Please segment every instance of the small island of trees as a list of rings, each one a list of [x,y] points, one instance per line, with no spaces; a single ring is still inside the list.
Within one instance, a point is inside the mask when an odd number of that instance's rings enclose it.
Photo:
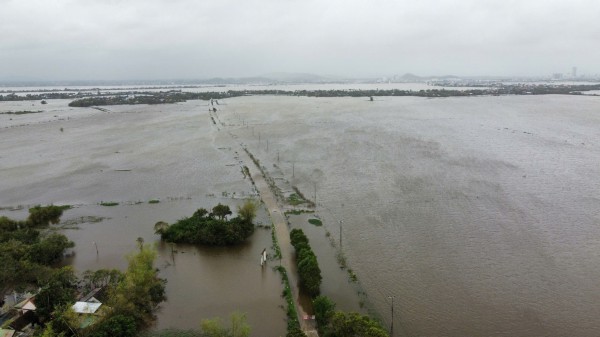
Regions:
[[[253,201],[248,200],[243,205],[238,207],[237,211],[238,215],[230,219],[226,218],[233,214],[229,206],[220,204],[212,208],[211,212],[203,208],[198,209],[191,217],[186,217],[169,226],[169,225],[163,222],[158,222],[155,226],[155,232],[160,235],[163,240],[170,242],[221,246],[234,245],[244,242],[248,237],[254,233],[254,226],[253,221],[256,214],[256,206]]]

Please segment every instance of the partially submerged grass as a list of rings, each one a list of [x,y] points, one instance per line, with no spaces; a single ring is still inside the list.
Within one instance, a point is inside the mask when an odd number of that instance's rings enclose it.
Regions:
[[[298,205],[305,203],[306,201],[297,194],[296,193],[292,193],[287,199],[288,204],[295,206]]]
[[[295,209],[293,210],[286,211],[285,210],[284,215],[300,215],[304,213],[314,213],[314,210],[305,210],[299,209],[301,210]]]
[[[101,200],[100,205],[105,206],[115,206],[119,205],[119,202],[102,202]]]
[[[36,113],[40,113],[44,112],[42,110],[34,111],[24,110],[26,111],[11,111],[0,113],[3,114],[16,115],[31,114]]]
[[[309,223],[314,225],[317,226],[321,226],[323,225],[321,220],[314,218],[312,218],[308,220]]]
[[[156,199],[152,199],[147,202],[150,204],[155,204],[160,203],[160,200]]]

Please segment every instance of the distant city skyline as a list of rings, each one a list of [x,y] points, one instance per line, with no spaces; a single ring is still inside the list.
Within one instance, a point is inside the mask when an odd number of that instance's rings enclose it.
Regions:
[[[597,76],[600,72],[600,25],[596,23],[600,13],[600,2],[591,0],[508,1],[446,0],[402,1],[380,0],[371,1],[263,0],[231,0],[209,1],[176,0],[82,1],[0,0],[0,81],[203,79],[215,77],[246,77],[277,73],[304,73],[346,78],[376,78],[412,73],[422,76],[458,76],[551,77],[555,74],[573,74],[574,66],[576,76]]]

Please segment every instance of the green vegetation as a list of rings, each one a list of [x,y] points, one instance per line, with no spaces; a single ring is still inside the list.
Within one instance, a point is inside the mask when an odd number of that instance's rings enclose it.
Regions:
[[[53,312],[60,306],[65,306],[75,302],[77,289],[77,278],[75,275],[74,269],[70,266],[66,266],[59,269],[50,271],[44,278],[41,289],[36,296],[36,313],[42,321],[46,321],[50,319]]]
[[[295,206],[306,202],[306,200],[302,199],[298,194],[294,193],[287,198],[287,202],[291,205]]]
[[[148,246],[142,246],[138,253],[128,256],[128,268],[124,273],[114,270],[108,270],[88,271],[84,273],[82,280],[78,281],[70,267],[64,267],[53,274],[50,279],[37,296],[42,300],[35,301],[39,311],[42,304],[44,319],[53,318],[47,322],[42,336],[51,337],[69,337],[73,336],[104,337],[116,336],[129,337],[135,336],[139,330],[149,326],[154,319],[154,313],[159,303],[165,300],[165,288],[166,280],[158,278],[158,271],[153,265],[157,255],[156,251]],[[74,296],[77,284],[84,284],[84,289],[88,290],[102,285],[107,288],[107,299],[101,308],[102,312],[94,323],[88,326],[82,324],[82,317],[76,315],[69,306],[76,301]],[[45,305],[45,298],[49,298],[50,305]]]
[[[389,337],[389,334],[383,329],[379,323],[368,316],[353,312],[347,313],[338,311],[333,314],[329,320],[328,324],[325,328],[326,332],[323,336],[332,337]]]
[[[322,221],[318,219],[312,218],[308,220],[309,223],[314,225],[317,226],[322,226]]]
[[[246,321],[246,314],[238,312],[231,313],[230,319],[231,327],[228,328],[224,326],[223,322],[218,318],[202,320],[201,323],[201,328],[203,332],[206,337],[246,337],[250,336],[251,329],[250,325]]]
[[[274,254],[274,258],[281,260],[282,256],[280,247],[277,240],[275,231],[274,224],[271,224],[271,232],[273,245],[272,247],[275,252]]]
[[[289,210],[284,212],[284,215],[299,215],[305,213],[314,213],[314,210]]]
[[[288,337],[292,336],[298,332],[302,333],[300,328],[300,324],[298,320],[298,316],[293,299],[293,295],[292,294],[286,269],[282,266],[278,266],[274,268],[280,272],[284,289],[282,295],[285,299],[287,304],[286,312],[287,322],[287,335]]]
[[[318,295],[320,291],[320,285],[322,280],[321,271],[318,264],[316,256],[310,246],[308,239],[301,229],[293,229],[290,233],[290,240],[296,251],[296,261],[298,269],[299,281],[301,287],[312,297],[314,297]]]
[[[101,202],[100,205],[109,207],[111,206],[115,206],[119,205],[119,202]]]
[[[328,324],[335,311],[336,304],[326,296],[321,295],[316,297],[313,301],[313,308],[317,325],[318,331],[321,335],[325,335],[325,331]]]
[[[29,286],[38,287],[45,285],[52,275],[53,271],[49,266],[61,260],[65,249],[73,247],[74,243],[70,241],[62,234],[42,232],[50,223],[54,224],[58,223],[65,207],[51,205],[46,207],[38,206],[29,209],[29,217],[22,222],[5,217],[0,217],[0,265],[0,295],[3,295],[5,291],[16,287],[25,288]]]
[[[302,203],[306,203],[308,207],[315,207],[315,206],[314,202],[310,200],[301,192],[297,186],[292,186],[293,191],[294,190],[298,200],[302,200],[301,204]]]
[[[313,306],[316,320],[318,327],[319,335],[327,337],[389,337],[389,334],[381,327],[380,323],[374,320],[368,316],[353,312],[348,313],[340,311],[335,312],[335,303],[325,296],[318,296],[313,301]]]
[[[147,202],[150,204],[155,204],[160,203],[160,200],[156,199],[152,199]]]
[[[32,111],[26,110],[24,111],[12,111],[4,112],[0,113],[1,114],[6,114],[17,115],[28,114],[39,113],[44,112],[40,110],[38,111]]]
[[[254,226],[253,222],[256,211],[256,206],[252,201],[248,200],[244,205],[238,208],[238,216],[228,220],[227,216],[233,214],[228,206],[219,204],[213,208],[211,214],[205,209],[201,208],[196,211],[192,217],[182,219],[165,229],[163,225],[159,227],[162,240],[173,242],[223,246],[238,244],[246,240],[254,231]],[[158,232],[156,226],[154,230]]]

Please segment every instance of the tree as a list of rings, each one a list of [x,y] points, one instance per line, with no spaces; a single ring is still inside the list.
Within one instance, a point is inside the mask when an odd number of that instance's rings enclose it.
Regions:
[[[227,216],[232,214],[232,211],[231,211],[229,206],[225,205],[223,205],[219,203],[217,206],[213,207],[212,212],[213,215],[217,217],[221,220],[225,220]]]
[[[207,216],[208,212],[204,209],[199,209],[194,213],[192,217],[181,219],[165,229],[161,231],[161,238],[169,242],[214,245],[218,246],[239,244],[248,238],[255,231],[254,224],[250,221],[246,221],[239,215],[228,220],[226,218],[227,215],[232,214],[229,206],[219,204],[213,208],[213,212]],[[251,218],[253,213],[252,206],[244,207],[246,219]]]
[[[203,208],[199,208],[193,215],[193,217],[196,217],[200,219],[204,218],[207,214],[208,216],[208,212],[207,210]]]
[[[381,327],[379,323],[367,316],[360,315],[359,313],[353,312],[348,313],[340,312],[335,312],[330,319],[330,323],[327,329],[326,337],[389,337],[388,333]]]
[[[252,223],[256,215],[257,207],[257,205],[251,200],[246,200],[242,206],[238,206],[237,211],[238,214],[243,221],[250,223]]]
[[[75,275],[74,270],[71,266],[66,266],[52,271],[45,282],[42,283],[42,286],[39,292],[35,297],[36,311],[39,317],[43,320],[47,320],[58,306],[75,303],[76,293],[77,279]]]
[[[169,224],[165,222],[161,221],[158,221],[154,226],[154,227],[155,234],[161,235],[169,228]]]
[[[122,279],[110,296],[108,306],[113,308],[113,315],[123,315],[132,317],[138,326],[146,325],[151,322],[154,317],[153,313],[159,303],[165,300],[165,288],[166,280],[162,279],[157,276],[158,271],[154,269],[153,264],[157,254],[155,250],[146,245],[141,247],[138,253],[128,257],[128,267]]]
[[[250,335],[251,329],[250,325],[246,323],[246,314],[238,312],[235,312],[230,315],[231,327],[226,329],[223,324],[219,318],[207,319],[201,321],[201,328],[204,334],[208,337],[247,337]]]
[[[93,326],[92,332],[88,334],[88,337],[111,337],[115,336],[124,337],[134,337],[137,333],[137,329],[135,320],[131,317],[126,316],[122,315],[114,315],[100,322]]]
[[[320,291],[320,285],[322,280],[321,271],[318,264],[316,256],[310,247],[308,239],[301,229],[293,229],[290,233],[290,240],[296,251],[296,261],[298,268],[298,273],[300,281],[300,285],[307,291],[309,295],[313,297],[318,295]]]
[[[44,265],[48,265],[59,261],[63,256],[64,249],[74,247],[74,243],[68,240],[67,237],[61,234],[54,233],[44,238],[37,243],[30,246],[27,256],[30,261]]]
[[[325,329],[334,313],[335,307],[335,303],[326,296],[322,295],[316,297],[313,301],[313,307],[315,315],[315,318],[320,334],[324,334]]]
[[[51,223],[56,224],[58,223],[65,207],[57,206],[52,205],[43,207],[39,205],[29,209],[28,223],[33,226],[46,226]]]
[[[144,245],[144,239],[142,237],[138,237],[136,240],[137,243],[140,250],[142,250]]]
[[[122,279],[125,275],[117,269],[102,269],[94,271],[88,270],[84,272],[81,278],[81,282],[86,293],[94,289],[104,287],[108,287],[110,291],[110,289],[114,289]]]

